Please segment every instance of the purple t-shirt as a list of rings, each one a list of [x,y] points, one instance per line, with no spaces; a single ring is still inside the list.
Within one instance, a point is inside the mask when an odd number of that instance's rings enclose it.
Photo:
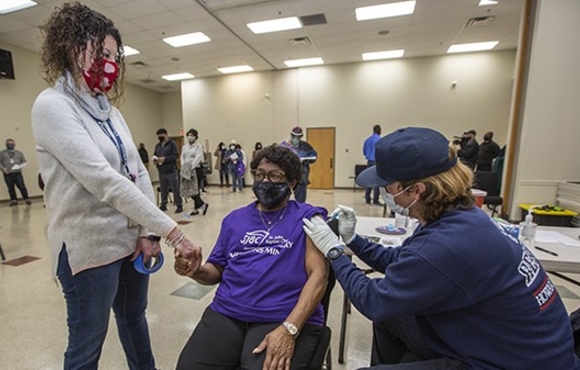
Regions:
[[[316,214],[326,217],[327,211],[323,208],[293,201],[289,201],[286,209],[281,211],[266,212],[261,216],[256,207],[256,202],[235,210],[223,219],[219,237],[207,261],[216,265],[224,267],[222,278],[210,308],[229,317],[246,322],[283,322],[295,306],[307,278],[305,266],[306,236],[302,227],[302,219],[311,217]],[[324,317],[322,306],[320,303],[306,323],[322,326]]]

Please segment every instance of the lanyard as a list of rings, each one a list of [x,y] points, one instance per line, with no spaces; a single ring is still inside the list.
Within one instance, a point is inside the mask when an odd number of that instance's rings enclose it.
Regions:
[[[95,119],[95,120],[108,138],[110,139],[115,146],[118,152],[122,166],[124,167],[130,180],[134,182],[136,181],[136,177],[129,171],[127,156],[126,152],[125,147],[120,137],[115,129],[112,124],[111,120],[109,119],[106,120],[108,128],[103,121]]]

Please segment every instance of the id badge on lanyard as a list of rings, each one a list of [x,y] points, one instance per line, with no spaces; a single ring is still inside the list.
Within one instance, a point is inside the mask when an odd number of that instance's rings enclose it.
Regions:
[[[119,155],[121,164],[124,168],[127,176],[132,183],[136,185],[137,176],[130,172],[128,165],[127,154],[123,143],[119,135],[113,126],[109,118],[106,122],[108,127],[104,124],[106,123],[95,119],[105,134],[112,142],[115,146]],[[134,228],[140,225],[129,217],[127,219],[128,228]]]

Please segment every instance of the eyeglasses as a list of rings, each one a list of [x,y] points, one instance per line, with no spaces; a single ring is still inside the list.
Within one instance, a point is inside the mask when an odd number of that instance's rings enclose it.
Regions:
[[[260,182],[267,178],[270,182],[275,183],[279,183],[284,181],[285,177],[285,173],[282,171],[276,170],[272,170],[268,172],[263,171],[263,170],[256,169],[251,171],[251,175],[254,180]]]
[[[108,50],[105,49],[102,54],[103,58],[107,60],[111,60],[113,56],[112,57],[112,53],[109,53]],[[118,64],[123,56],[123,55],[119,53],[117,53],[114,57],[114,61]],[[89,52],[85,50],[85,53],[95,60],[96,56]]]

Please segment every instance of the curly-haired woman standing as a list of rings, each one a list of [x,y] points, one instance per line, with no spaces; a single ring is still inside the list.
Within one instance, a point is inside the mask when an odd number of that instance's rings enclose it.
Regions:
[[[184,237],[172,219],[156,207],[148,173],[141,161],[130,132],[121,114],[110,102],[118,103],[122,96],[122,82],[125,69],[121,38],[112,21],[78,2],[65,4],[51,15],[42,28],[45,38],[41,51],[44,77],[51,86],[39,95],[32,110],[32,124],[42,176],[45,183],[45,201],[49,216],[49,242],[52,254],[52,267],[62,286],[66,302],[69,336],[63,369],[96,369],[108,327],[110,310],[114,309],[119,335],[130,369],[153,370],[155,366],[145,314],[149,277],[134,270],[132,261],[142,253],[146,262],[161,252],[159,241],[162,236],[182,254],[191,257],[193,261],[201,256],[200,248]]]

